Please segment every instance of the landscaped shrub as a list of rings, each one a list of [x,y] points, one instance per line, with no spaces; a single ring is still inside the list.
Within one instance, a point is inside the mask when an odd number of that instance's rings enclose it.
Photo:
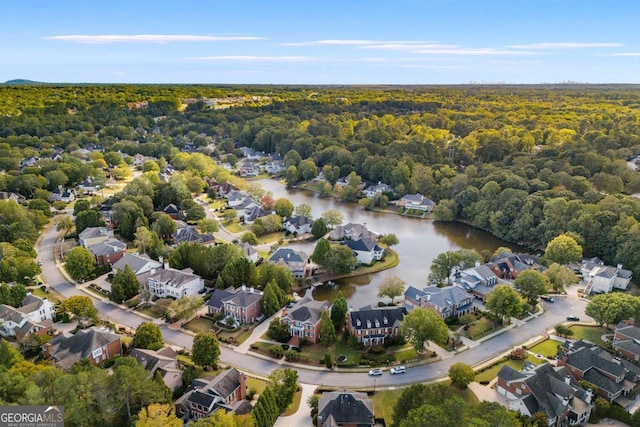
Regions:
[[[282,346],[276,345],[275,344],[268,347],[268,349],[269,353],[275,358],[280,358],[283,356],[284,352],[284,350],[280,347]]]
[[[515,349],[509,354],[509,358],[513,360],[524,360],[527,358],[527,354],[526,347],[522,347],[520,348]]]
[[[326,353],[324,357],[324,363],[327,368],[330,369],[333,367],[333,362],[331,357],[330,354]]]
[[[368,348],[367,351],[368,352],[372,354],[380,354],[385,352],[385,348],[383,346],[379,345],[375,345]]]

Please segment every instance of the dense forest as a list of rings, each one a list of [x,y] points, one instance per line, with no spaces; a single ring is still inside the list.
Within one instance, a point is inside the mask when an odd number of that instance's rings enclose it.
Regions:
[[[81,86],[0,86],[0,168],[6,172],[0,178],[0,190],[15,191],[35,199],[39,190],[50,190],[60,183],[72,186],[88,176],[101,175],[102,166],[118,166],[117,152],[162,157],[173,166],[203,178],[214,173],[208,163],[183,151],[199,152],[214,159],[234,163],[242,154],[238,147],[247,146],[266,153],[279,153],[285,157],[288,181],[306,180],[320,169],[333,182],[354,172],[366,182],[391,184],[397,196],[418,192],[437,201],[436,219],[446,221],[461,220],[488,231],[504,239],[538,249],[561,233],[572,232],[584,247],[585,255],[598,256],[612,264],[621,263],[640,275],[640,201],[629,195],[640,192],[640,174],[626,164],[640,153],[640,91],[634,86],[520,86],[392,87],[164,86],[160,85],[126,86],[93,85]],[[104,154],[94,156],[92,163],[82,163],[72,154],[81,148],[104,148]],[[21,168],[21,159],[40,156],[37,165]],[[62,161],[43,158],[63,149]],[[220,100],[230,100],[222,110]],[[156,202],[159,196],[151,193],[150,198]]]

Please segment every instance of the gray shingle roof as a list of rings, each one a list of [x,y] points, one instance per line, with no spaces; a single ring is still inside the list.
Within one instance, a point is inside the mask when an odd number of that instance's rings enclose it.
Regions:
[[[376,325],[376,319],[378,322],[379,327],[398,327],[400,323],[404,320],[404,317],[407,313],[406,308],[402,307],[386,307],[384,308],[371,308],[354,311],[349,312],[349,320],[352,326],[357,329],[363,329],[367,328],[367,324]],[[358,321],[360,321],[360,325],[358,327]]]
[[[309,322],[315,325],[320,319],[322,312],[330,307],[330,303],[327,301],[315,301],[308,297],[305,297],[297,303],[294,309],[283,315],[283,318],[290,318],[296,321],[305,322]]]
[[[374,251],[378,251],[382,250],[377,244],[376,240],[363,238],[364,239],[352,240],[348,240],[342,243],[351,249],[355,251],[368,252]]]
[[[112,236],[113,232],[105,227],[89,227],[84,230],[80,233],[78,237],[83,240],[95,238],[99,237],[103,237]]]
[[[292,249],[288,248],[280,248],[273,253],[269,259],[269,261],[273,263],[278,262],[281,258],[285,263],[294,262],[299,262],[306,263],[307,257],[305,253],[301,251],[296,251]]]
[[[124,269],[127,265],[137,274],[148,262],[154,263],[155,267],[158,268],[162,266],[162,264],[158,262],[153,260],[146,255],[136,255],[127,253],[113,265],[113,269],[116,270]]]
[[[175,236],[176,243],[202,243],[200,244],[209,243],[215,241],[215,237],[211,234],[201,234],[193,227],[184,227],[177,229]]]
[[[525,378],[525,375],[518,371],[507,365],[503,365],[499,371],[497,377],[505,381],[509,382],[520,379]]]
[[[284,225],[290,224],[291,225],[297,228],[301,227],[308,224],[312,226],[314,222],[313,220],[307,217],[302,215],[298,215],[288,219],[284,221]]]
[[[53,338],[47,345],[50,355],[57,361],[66,366],[65,360],[77,361],[88,358],[93,350],[100,348],[120,339],[120,336],[108,330],[93,328],[86,330],[81,330],[70,337],[59,335]]]
[[[110,238],[106,240],[89,246],[88,249],[94,256],[102,256],[114,253],[126,251],[127,247],[126,243],[122,242],[114,238]]]
[[[348,392],[346,391],[325,392],[320,399],[318,406],[318,419],[324,422],[331,419],[339,425],[374,426],[374,420],[373,403],[365,393]]]
[[[187,283],[199,277],[195,275],[171,268],[169,269],[162,268],[158,270],[153,274],[150,275],[147,280],[153,280],[157,282],[162,283],[168,286],[175,287],[179,287],[185,283]]]

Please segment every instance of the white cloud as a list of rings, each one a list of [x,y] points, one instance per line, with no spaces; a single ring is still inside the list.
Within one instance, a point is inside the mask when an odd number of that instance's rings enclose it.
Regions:
[[[607,55],[608,56],[627,57],[638,57],[640,56],[640,52],[622,52],[618,53],[615,53]]]
[[[460,47],[456,45],[441,44],[435,43],[427,43],[419,42],[421,43],[411,42],[386,42],[388,43],[383,43],[366,45],[357,47],[360,49],[392,50],[409,51],[413,51],[431,49],[452,49]]]
[[[450,55],[473,56],[494,56],[517,55],[536,55],[537,53],[533,52],[513,50],[506,50],[491,48],[447,48],[445,49],[425,49],[413,51],[414,53],[427,54]]]
[[[512,45],[508,46],[509,48],[520,49],[571,49],[594,48],[608,48],[619,47],[623,45],[619,43],[590,43],[568,42],[550,42],[548,43],[538,43],[519,45]]]
[[[305,56],[263,56],[241,55],[226,55],[224,56],[210,56],[189,58],[193,60],[208,61],[240,61],[263,62],[303,62],[316,60],[316,58]]]
[[[417,69],[465,69],[469,68],[468,66],[458,65],[405,65],[404,68]]]
[[[182,42],[205,42],[228,41],[243,41],[262,40],[265,38],[250,36],[215,36],[193,35],[173,35],[151,34],[140,34],[136,35],[62,35],[45,37],[44,39],[49,40],[65,41],[74,43],[85,44],[101,44],[124,43],[159,43]]]
[[[296,42],[282,43],[283,46],[373,46],[389,44],[400,44],[404,45],[417,44],[429,44],[435,42],[429,41],[379,41],[371,40],[349,39],[327,39],[325,40],[321,40],[302,42]]]

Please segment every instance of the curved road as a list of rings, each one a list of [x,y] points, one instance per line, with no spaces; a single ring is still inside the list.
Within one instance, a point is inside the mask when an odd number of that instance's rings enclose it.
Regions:
[[[585,302],[574,296],[564,298],[556,298],[556,304],[546,304],[545,314],[499,335],[453,357],[430,364],[413,367],[407,370],[406,374],[393,376],[385,374],[379,377],[369,377],[365,371],[356,373],[313,370],[296,365],[300,383],[343,387],[376,387],[395,386],[427,381],[446,375],[451,364],[461,362],[474,366],[502,353],[519,344],[546,331],[564,320],[568,314],[574,314],[584,318]],[[44,230],[38,251],[38,258],[42,263],[42,277],[54,289],[67,298],[76,295],[87,295],[65,279],[58,269],[54,260],[54,248],[58,234],[53,223]],[[221,362],[258,375],[268,376],[270,372],[287,365],[236,352],[221,345]],[[89,294],[102,317],[114,322],[134,329],[141,323],[147,320],[135,312],[96,298]],[[183,331],[168,329],[165,324],[159,324],[166,342],[187,349],[191,349],[193,337]]]

